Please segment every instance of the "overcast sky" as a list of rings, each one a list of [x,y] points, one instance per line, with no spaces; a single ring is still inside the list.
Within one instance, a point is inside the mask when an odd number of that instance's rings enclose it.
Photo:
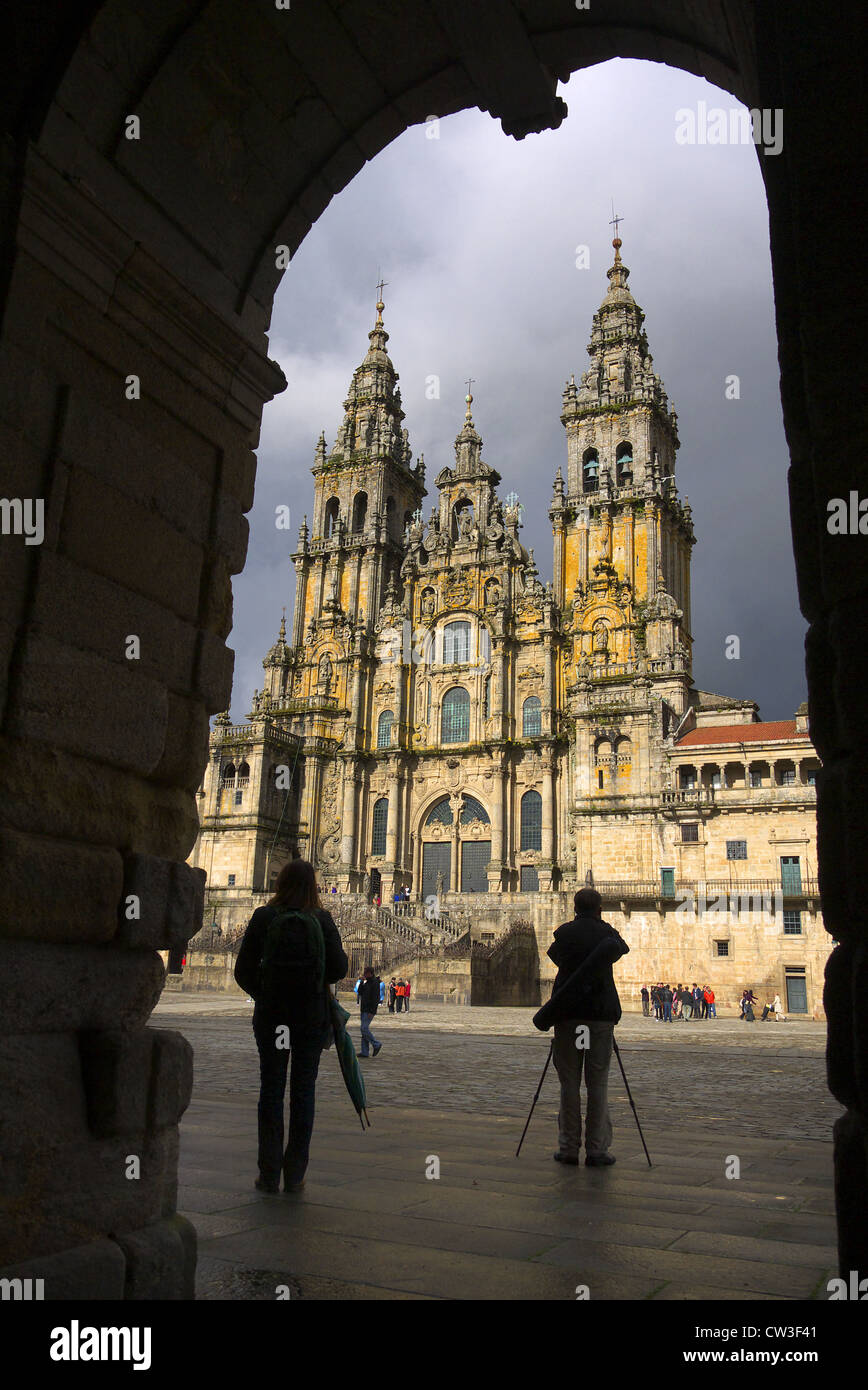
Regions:
[[[766,202],[754,145],[677,144],[677,110],[736,106],[733,97],[686,73],[657,64],[616,60],[576,74],[562,90],[570,113],[560,129],[515,142],[487,115],[471,110],[439,121],[439,139],[414,126],[366,166],[325,211],[293,259],[276,297],[269,349],[286,374],[289,389],[265,408],[247,567],[234,581],[235,621],[229,643],[236,651],[232,717],[246,717],[285,604],[291,618],[295,579],[290,560],[302,514],[312,512],[314,447],[321,429],[332,449],[350,377],[367,350],[379,270],[387,282],[384,317],[415,459],[424,452],[429,491],[422,510],[432,507],[433,477],[453,459],[453,442],[463,420],[464,379],[475,377],[473,415],[484,442],[483,458],[502,474],[501,497],[514,488],[525,505],[522,541],[534,548],[542,581],[552,577],[552,536],[547,514],[556,468],[566,469],[565,433],[559,419],[564,381],[586,369],[591,320],[607,289],[606,270],[612,262],[611,201],[621,216],[622,255],[635,299],[644,310],[650,351],[679,417],[678,488],[690,500],[697,539],[692,566],[694,681],[702,689],[758,701],[763,719],[790,718],[806,695],[803,652],[805,624],[798,610],[786,487],[787,454],[780,401]],[[292,531],[275,529],[275,506],[292,507]],[[440,376],[440,400],[426,400],[426,378]],[[726,378],[738,375],[740,399],[725,399]],[[740,660],[724,656],[729,635],[740,637]],[[576,247],[590,247],[590,268],[576,269]]]

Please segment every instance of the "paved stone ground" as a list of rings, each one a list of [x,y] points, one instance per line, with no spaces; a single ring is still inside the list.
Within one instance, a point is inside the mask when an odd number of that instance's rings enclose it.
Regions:
[[[196,1049],[194,1098],[182,1124],[179,1208],[197,1227],[200,1243],[198,1297],[273,1299],[280,1284],[296,1299],[575,1299],[577,1285],[587,1285],[592,1299],[823,1299],[836,1265],[831,1176],[831,1128],[840,1108],[824,1087],[825,1027],[808,1021],[746,1025],[735,1019],[665,1025],[627,1014],[616,1034],[654,1165],[648,1169],[620,1076],[614,1066],[610,1086],[617,1164],[607,1171],[555,1166],[557,1086],[551,1067],[520,1159],[513,1156],[548,1050],[548,1038],[532,1030],[530,1009],[465,1009],[414,1002],[410,1016],[379,1014],[374,1027],[384,1046],[379,1058],[364,1062],[372,1129],[362,1133],[343,1087],[333,1050],[321,1062],[312,1157],[304,1194],[266,1198],[255,1192],[257,1060],[250,1024],[251,1006],[236,996],[166,994],[154,1014],[154,1027],[179,1027]],[[724,1169],[731,1154],[739,1157],[741,1177],[727,1180]],[[440,1159],[440,1179],[425,1177],[431,1155]]]

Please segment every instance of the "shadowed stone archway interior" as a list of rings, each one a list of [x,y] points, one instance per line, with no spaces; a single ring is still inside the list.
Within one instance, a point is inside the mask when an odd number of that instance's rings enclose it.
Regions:
[[[829,1086],[848,1110],[835,1135],[841,1271],[868,1267],[866,1180],[868,811],[866,805],[868,578],[865,537],[828,534],[827,501],[859,488],[864,303],[851,243],[850,199],[859,177],[856,6],[776,5],[769,0],[598,0],[584,12],[568,0],[442,0],[277,6],[270,0],[180,0],[154,7],[121,0],[75,7],[49,0],[37,7],[8,7],[2,22],[14,67],[2,87],[2,495],[44,501],[44,540],[34,545],[3,520],[0,623],[3,684],[0,912],[0,1142],[3,1158],[1,1266],[46,1277],[51,1297],[166,1298],[193,1294],[194,1232],[175,1212],[178,1123],[191,1094],[192,1050],[174,1033],[144,1028],[163,984],[159,949],[183,946],[201,922],[202,875],[184,865],[198,829],[194,800],[207,756],[208,715],[227,707],[231,684],[231,578],[244,565],[261,407],[287,383],[266,352],[271,303],[284,264],[334,195],[406,126],[474,106],[489,112],[513,138],[556,127],[566,115],[555,84],[580,68],[618,56],[664,61],[705,77],[753,107],[785,110],[783,152],[760,158],[769,206],[785,424],[791,453],[790,497],[801,606],[811,625],[807,648],[812,738],[824,762],[818,788],[820,873],[825,921],[839,943],[828,969]]]

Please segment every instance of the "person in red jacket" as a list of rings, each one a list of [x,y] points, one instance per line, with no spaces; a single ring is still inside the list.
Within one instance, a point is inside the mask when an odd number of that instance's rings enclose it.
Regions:
[[[410,999],[411,985],[409,981],[404,981],[404,1009],[405,1013],[409,1013],[409,1003]]]

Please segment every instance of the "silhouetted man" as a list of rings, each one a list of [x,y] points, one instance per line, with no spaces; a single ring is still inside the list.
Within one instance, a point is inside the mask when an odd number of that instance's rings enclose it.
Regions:
[[[613,1134],[607,1099],[608,1074],[613,1050],[614,1027],[621,1017],[620,1003],[612,973],[612,964],[630,949],[615,929],[601,919],[601,896],[592,888],[584,888],[574,896],[575,918],[557,928],[548,955],[559,968],[551,999],[533,1020],[537,1027],[554,1027],[553,1058],[560,1082],[559,1147],[554,1156],[556,1161],[577,1166],[582,1139],[581,1080],[583,1072],[588,1096],[585,1129],[585,1166],[609,1166],[616,1161],[609,1151]]]

